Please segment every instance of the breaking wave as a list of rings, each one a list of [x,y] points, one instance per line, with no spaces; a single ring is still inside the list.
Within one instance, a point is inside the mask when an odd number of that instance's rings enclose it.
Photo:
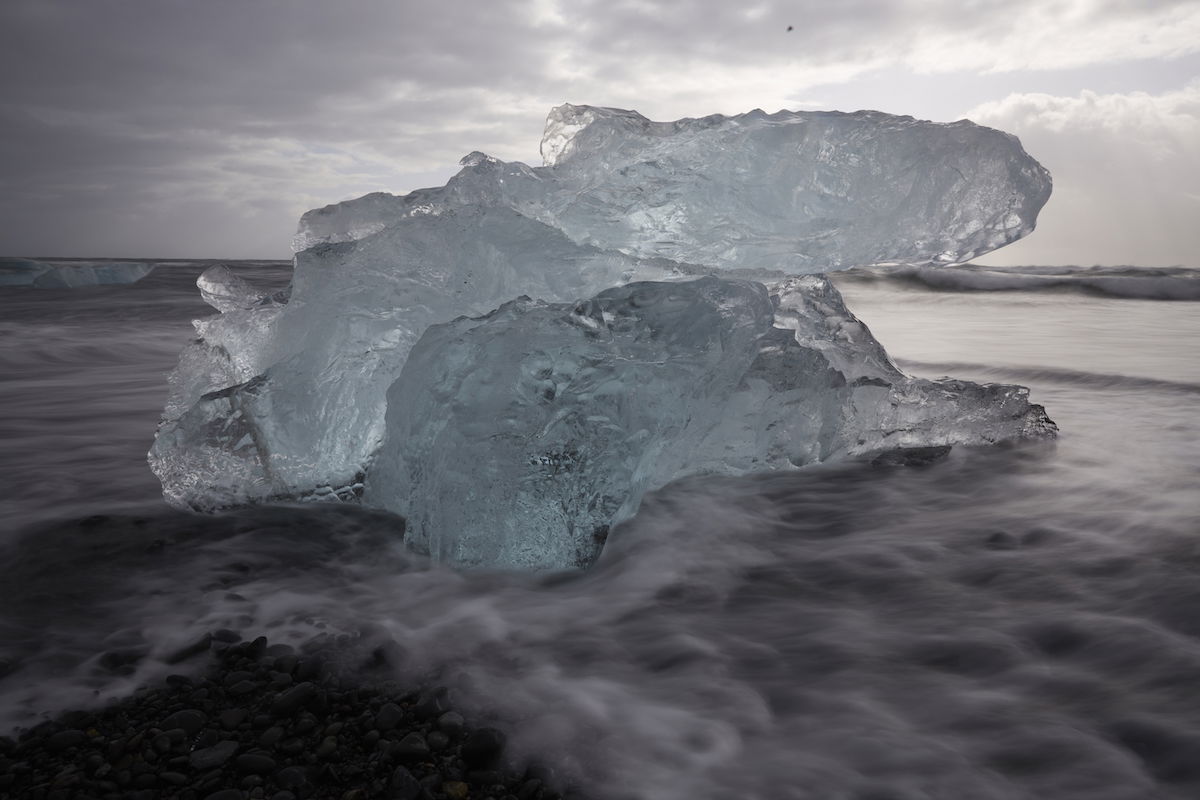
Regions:
[[[986,365],[968,362],[931,362],[906,359],[896,359],[896,363],[903,368],[924,374],[941,373],[948,375],[966,373],[986,379],[1032,383],[1049,383],[1093,389],[1146,390],[1200,394],[1200,384],[1116,374],[1035,366],[1018,368]]]
[[[951,292],[1048,291],[1065,291],[1127,299],[1178,301],[1200,301],[1200,269],[1181,267],[1152,268],[1138,267],[1048,267],[1042,266],[986,267],[968,265],[960,267],[907,267],[895,266],[863,267],[835,274],[837,282],[860,283],[888,282],[917,288]]]

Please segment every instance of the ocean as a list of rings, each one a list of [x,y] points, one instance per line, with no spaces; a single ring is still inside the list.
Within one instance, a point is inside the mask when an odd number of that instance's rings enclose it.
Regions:
[[[166,395],[166,375],[192,332],[190,320],[210,314],[193,283],[209,262],[165,262],[135,284],[72,288],[0,288],[0,734],[28,727],[60,711],[105,703],[175,670],[163,657],[219,627],[298,644],[319,636],[391,650],[398,680],[447,685],[457,706],[508,732],[511,758],[537,758],[597,798],[864,800],[1168,799],[1200,797],[1200,313],[1200,270],[1043,268],[858,271],[833,276],[848,302],[902,368],[915,375],[1025,384],[1061,430],[1057,441],[967,451],[920,466],[825,465],[789,473],[684,480],[648,497],[637,517],[612,533],[599,563],[585,573],[542,575],[452,571],[403,550],[399,518],[349,505],[280,505],[200,517],[167,508],[145,460]],[[291,276],[288,262],[223,262],[261,285],[283,287]]]

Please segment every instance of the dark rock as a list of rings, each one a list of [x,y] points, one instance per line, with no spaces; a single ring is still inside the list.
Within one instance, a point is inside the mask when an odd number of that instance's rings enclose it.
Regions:
[[[338,742],[336,737],[329,736],[324,738],[318,747],[315,754],[319,759],[329,759],[334,757],[338,751]]]
[[[439,687],[424,694],[418,701],[413,710],[418,717],[425,719],[433,719],[451,710],[448,699],[448,691],[444,688]]]
[[[502,732],[494,728],[481,728],[468,735],[461,748],[461,756],[468,767],[488,767],[499,757],[506,743],[506,737]]]
[[[184,774],[172,771],[164,771],[157,776],[163,782],[172,785],[181,786],[187,783],[188,779]]]
[[[303,740],[297,737],[292,737],[281,742],[277,745],[276,749],[285,754],[290,755],[296,755],[304,751],[306,746]]]
[[[312,682],[304,682],[291,687],[278,695],[271,706],[271,713],[277,716],[292,716],[298,712],[314,698],[317,692],[317,688]]]
[[[230,687],[237,683],[244,681],[255,679],[255,673],[247,670],[238,670],[227,673],[222,679],[222,685],[226,687]]]
[[[246,657],[256,660],[261,659],[266,653],[268,645],[268,640],[264,636],[259,636],[247,644],[245,650]]]
[[[310,714],[306,713],[300,715],[299,719],[293,724],[293,732],[300,734],[304,734],[315,730],[318,724],[316,718]]]
[[[253,681],[247,680],[243,680],[229,687],[227,691],[231,696],[238,697],[253,693],[258,687]]]
[[[236,708],[234,709],[228,709],[222,712],[219,716],[220,723],[223,728],[227,730],[234,730],[246,719],[248,712],[244,709]]]
[[[297,680],[306,681],[311,681],[321,677],[324,667],[323,662],[319,659],[310,657],[299,661],[294,672],[294,676]]]
[[[502,773],[496,770],[473,770],[467,774],[466,778],[469,783],[475,784],[481,786],[488,786],[499,785],[504,782],[504,777]]]
[[[385,703],[379,710],[375,717],[375,728],[380,731],[388,731],[394,728],[403,720],[404,712],[400,707],[393,703]]]
[[[87,734],[80,730],[76,729],[68,729],[56,733],[47,738],[45,742],[46,748],[53,752],[60,752],[69,748],[76,747],[83,744],[88,741]]]
[[[220,629],[212,633],[212,639],[216,641],[232,644],[242,641],[242,634],[230,629]]]
[[[392,757],[405,761],[416,761],[428,758],[430,751],[427,743],[422,735],[416,732],[410,732],[390,748],[390,753]]]
[[[134,777],[133,782],[133,788],[140,790],[144,790],[153,788],[157,786],[159,782],[158,777],[152,773],[142,773]]]
[[[297,656],[293,654],[286,654],[275,657],[274,667],[276,671],[292,674],[296,670],[299,660]]]
[[[439,716],[437,721],[438,729],[443,733],[451,737],[456,736],[462,732],[465,726],[465,721],[462,715],[453,711],[449,711]]]
[[[450,743],[450,737],[440,731],[433,731],[426,736],[426,741],[432,751],[439,752],[447,748]]]
[[[284,732],[283,727],[274,726],[264,731],[259,738],[259,745],[265,748],[272,748],[282,739]]]
[[[245,796],[242,791],[235,789],[222,789],[205,796],[203,800],[245,800]]]
[[[296,800],[296,794],[286,790],[282,790],[272,795],[269,800]]]
[[[518,800],[536,800],[541,795],[543,785],[542,781],[536,778],[531,778],[522,783],[517,793]]]
[[[389,781],[390,796],[396,800],[416,800],[421,797],[423,791],[422,786],[407,768],[399,766],[392,772]]]
[[[308,783],[308,779],[305,770],[300,767],[294,766],[288,766],[278,771],[275,777],[275,783],[280,786],[286,789],[300,789]]]
[[[218,731],[214,729],[209,729],[202,732],[196,739],[193,745],[194,749],[198,750],[214,746],[221,740],[222,734]]]
[[[183,729],[190,736],[195,736],[203,727],[207,720],[207,715],[196,709],[185,709],[171,714],[160,722],[159,726],[162,730]]]
[[[240,772],[257,775],[267,775],[273,773],[276,769],[276,762],[270,757],[261,753],[247,753],[237,757],[234,764]]]
[[[193,769],[206,770],[221,766],[227,762],[239,750],[239,743],[232,740],[224,740],[212,746],[193,751],[190,756],[190,763]]]

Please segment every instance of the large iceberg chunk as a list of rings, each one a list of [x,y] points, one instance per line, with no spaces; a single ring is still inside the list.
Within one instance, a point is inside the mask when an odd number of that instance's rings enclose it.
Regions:
[[[1049,176],[1011,136],[966,122],[941,125],[873,112],[748,114],[654,123],[630,111],[567,105],[550,112],[540,168],[472,153],[448,185],[399,197],[379,193],[310,212],[301,220],[291,297],[261,297],[222,274],[201,279],[203,293],[222,315],[196,323],[198,335],[171,378],[172,392],[150,459],[168,500],[179,505],[208,509],[279,497],[356,496],[386,433],[387,395],[415,343],[430,325],[487,313],[520,294],[551,302],[572,302],[628,281],[679,280],[731,269],[751,269],[772,279],[882,262],[931,263],[958,261],[1011,241],[1030,231],[1050,188]]]
[[[463,160],[465,168],[444,187],[397,197],[379,193],[306,213],[294,246],[362,239],[409,215],[436,214],[466,204],[504,205],[562,231],[574,241],[634,254],[723,268],[752,266],[795,273],[818,273],[877,263],[960,263],[1029,234],[1051,190],[1050,176],[1012,136],[965,120],[944,125],[876,112],[754,112],[730,117],[720,115],[662,123],[650,121],[636,112],[567,104],[550,111],[542,144],[543,168],[503,162],[475,152]]]
[[[48,261],[4,256],[0,261],[0,286],[27,286],[37,288],[72,288],[119,284],[131,284],[146,276],[157,266],[151,262],[102,261]]]
[[[201,288],[206,297],[230,308],[217,319],[197,322],[198,337],[173,375],[168,413],[149,456],[168,501],[205,510],[273,498],[337,494],[354,489],[383,436],[385,392],[399,374],[411,347],[429,325],[463,314],[483,314],[523,292],[557,300],[580,297],[635,278],[668,275],[671,266],[571,242],[560,232],[508,209],[471,205],[438,214],[407,217],[364,240],[318,245],[298,254],[290,299],[283,305],[273,299],[238,301],[239,291],[218,280],[221,290]]]
[[[366,481],[364,501],[406,516],[406,541],[445,563],[531,568],[586,566],[597,556],[611,525],[635,513],[643,494],[683,475],[786,468],[904,448],[986,443],[1047,435],[1054,427],[1021,387],[914,379],[901,374],[825,278],[811,277],[783,281],[772,298],[764,284],[707,277],[693,282],[635,282],[570,305],[518,299],[485,316],[431,326],[388,391],[387,436]]]

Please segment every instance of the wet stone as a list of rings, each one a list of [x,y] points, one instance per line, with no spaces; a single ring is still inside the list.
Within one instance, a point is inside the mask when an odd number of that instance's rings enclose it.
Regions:
[[[378,711],[375,718],[375,727],[380,731],[387,731],[393,729],[403,720],[404,712],[400,707],[393,703],[385,703]]]
[[[222,712],[219,716],[220,723],[223,728],[227,730],[231,730],[235,729],[246,719],[248,712],[244,709],[229,709]]]
[[[406,767],[398,766],[393,772],[389,780],[390,796],[396,800],[416,800],[422,795],[423,787]]]
[[[243,670],[239,670],[228,673],[222,681],[223,686],[230,687],[237,683],[248,680],[253,680],[255,676],[253,672]]]
[[[157,776],[163,782],[172,785],[181,786],[187,783],[187,777],[182,773],[171,771],[164,771]]]
[[[336,737],[329,736],[325,738],[316,750],[316,756],[321,759],[328,759],[334,757],[338,751],[338,743]]]
[[[403,737],[400,741],[392,746],[390,755],[404,761],[415,761],[427,758],[430,754],[430,748],[422,735],[416,732],[411,732]]]
[[[449,736],[455,736],[461,733],[465,726],[465,718],[460,714],[453,711],[449,711],[439,716],[437,721],[438,729],[443,733]]]
[[[195,735],[203,728],[208,716],[196,709],[184,709],[168,716],[158,725],[162,730],[183,729],[190,737]]]
[[[226,740],[206,748],[193,751],[190,757],[190,763],[193,769],[206,770],[221,766],[235,754],[239,747],[238,741]]]
[[[308,781],[307,776],[304,769],[296,766],[288,766],[278,771],[275,777],[275,783],[280,786],[286,789],[295,789],[303,787]]]
[[[264,754],[258,753],[248,753],[237,757],[235,761],[235,766],[240,772],[257,775],[267,775],[273,773],[276,768],[276,762],[270,757]]]
[[[271,712],[276,716],[290,716],[297,713],[314,698],[317,692],[316,686],[310,682],[305,682],[296,685],[279,694],[271,705]]]
[[[242,791],[235,789],[221,789],[205,796],[203,800],[245,800],[245,796]]]
[[[450,710],[447,689],[439,688],[428,692],[420,698],[414,709],[414,713],[421,718],[430,719],[438,717]]]
[[[88,741],[88,737],[83,731],[75,729],[69,729],[61,731],[50,736],[45,743],[46,748],[52,751],[57,752],[81,745]]]
[[[483,767],[490,766],[499,756],[503,750],[506,743],[506,737],[502,732],[494,728],[482,728],[471,733],[462,745],[461,755],[465,763],[470,767]]]
[[[259,745],[265,748],[270,748],[275,746],[282,739],[284,732],[283,727],[274,726],[264,731],[259,738]]]
[[[279,743],[276,749],[285,754],[290,755],[296,755],[304,751],[306,746],[303,740],[294,736]]]

